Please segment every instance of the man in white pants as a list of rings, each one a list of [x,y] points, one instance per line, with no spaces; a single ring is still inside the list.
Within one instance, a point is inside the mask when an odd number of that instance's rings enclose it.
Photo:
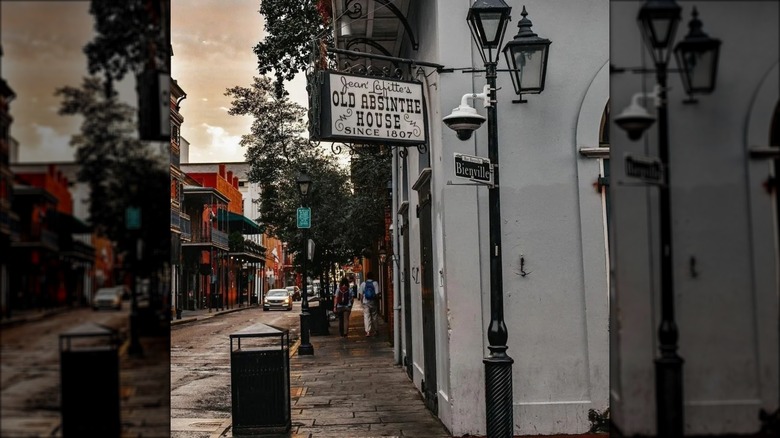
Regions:
[[[364,320],[364,325],[366,333],[366,337],[377,335],[376,329],[378,328],[378,305],[381,295],[378,282],[374,281],[372,272],[367,272],[366,281],[360,284],[358,292],[361,298]],[[366,284],[369,284],[368,289]]]

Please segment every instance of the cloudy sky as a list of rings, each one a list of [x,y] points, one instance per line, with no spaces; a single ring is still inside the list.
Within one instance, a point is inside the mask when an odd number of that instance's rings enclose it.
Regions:
[[[79,132],[81,120],[80,116],[61,116],[56,114],[62,100],[54,95],[56,89],[65,86],[79,86],[87,72],[87,61],[82,49],[93,37],[93,18],[89,13],[89,1],[1,1],[0,6],[0,40],[4,54],[0,63],[0,73],[17,95],[9,108],[14,119],[10,134],[20,143],[19,162],[74,161],[74,148],[69,145],[71,137]],[[183,117],[182,136],[190,142],[190,162],[244,161],[244,150],[238,144],[241,136],[249,133],[251,118],[227,115],[230,99],[223,95],[226,89],[237,85],[248,86],[257,72],[257,59],[251,49],[263,38],[264,21],[259,12],[260,0],[171,0],[172,76],[185,91],[187,98],[180,103]],[[308,105],[303,74],[287,85],[291,99],[304,107]],[[122,100],[136,108],[137,102],[134,78],[128,77],[116,86]]]
[[[79,86],[87,72],[87,60],[81,48],[93,38],[93,17],[88,13],[89,1],[1,1],[0,6],[0,40],[4,55],[0,61],[0,73],[17,95],[10,105],[11,116],[15,119],[11,126],[11,135],[20,143],[19,162],[64,161],[74,161],[74,148],[68,145],[72,135],[79,132],[81,121],[80,116],[61,116],[56,114],[62,100],[54,95],[56,89],[65,86]],[[137,106],[133,79],[129,78],[117,85],[122,100]]]
[[[241,136],[249,133],[251,118],[226,114],[230,104],[230,98],[224,95],[225,90],[234,86],[249,86],[257,72],[257,58],[251,49],[263,38],[264,21],[258,11],[260,7],[260,0],[171,0],[171,39],[174,55],[171,62],[172,76],[188,95],[181,103],[181,112],[184,118],[181,135],[190,142],[190,162],[243,161],[245,150],[238,144]],[[291,99],[304,107],[308,106],[304,78],[300,75],[287,86]]]

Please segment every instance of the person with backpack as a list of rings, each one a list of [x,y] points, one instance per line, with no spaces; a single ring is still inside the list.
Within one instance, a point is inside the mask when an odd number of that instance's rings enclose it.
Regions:
[[[349,286],[349,282],[345,276],[341,280],[334,298],[334,313],[338,315],[339,323],[339,332],[342,337],[347,337],[349,328],[349,319],[351,314],[352,302],[352,296]]]
[[[366,281],[359,286],[359,294],[362,298],[362,302],[364,318],[364,325],[366,333],[366,337],[377,335],[378,321],[378,305],[381,295],[378,283],[373,280],[373,272],[367,272]]]

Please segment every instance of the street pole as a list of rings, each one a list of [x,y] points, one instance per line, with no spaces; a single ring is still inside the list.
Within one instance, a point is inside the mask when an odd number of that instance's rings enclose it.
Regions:
[[[489,188],[490,269],[490,304],[491,318],[488,330],[489,354],[483,361],[485,368],[486,408],[486,422],[487,438],[509,438],[513,437],[512,370],[513,359],[506,354],[508,334],[503,315],[503,290],[501,240],[501,223],[499,181],[498,136],[496,94],[497,62],[486,62],[486,78],[490,89],[489,94],[490,104],[487,110],[488,136],[488,157],[493,166],[493,177],[494,185]]]
[[[664,167],[664,180],[659,189],[660,215],[661,261],[661,322],[658,330],[660,355],[655,361],[656,385],[657,436],[674,438],[683,436],[683,414],[682,373],[683,359],[677,354],[678,344],[678,329],[675,321],[674,308],[674,291],[671,235],[672,235],[669,163],[668,150],[669,146],[667,102],[667,63],[663,61],[656,63],[656,74],[659,87],[658,96],[658,115],[659,157]]]
[[[298,349],[298,355],[314,355],[314,349],[310,342],[310,318],[307,292],[306,267],[306,261],[308,257],[308,234],[305,228],[302,230],[303,240],[303,250],[302,273],[302,292],[301,290],[302,299],[300,319],[301,333],[301,343]]]

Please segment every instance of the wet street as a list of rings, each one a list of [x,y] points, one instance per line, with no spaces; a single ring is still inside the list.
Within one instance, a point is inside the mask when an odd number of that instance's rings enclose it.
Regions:
[[[126,335],[130,305],[126,301],[121,311],[108,310],[94,311],[88,308],[73,309],[40,317],[42,313],[32,314],[30,319],[22,323],[3,326],[0,341],[0,354],[3,358],[0,373],[0,401],[2,421],[0,433],[3,437],[30,436],[41,436],[56,433],[61,420],[60,405],[60,372],[59,335],[72,328],[87,322],[97,323],[118,330],[121,336]]]
[[[230,361],[230,335],[253,324],[262,323],[290,330],[290,343],[294,343],[299,334],[300,302],[295,302],[292,311],[273,310],[264,312],[262,308],[254,307],[212,317],[206,314],[196,321],[171,326],[171,437],[180,438],[206,438],[211,436],[211,431],[225,421],[229,424],[231,415]]]

